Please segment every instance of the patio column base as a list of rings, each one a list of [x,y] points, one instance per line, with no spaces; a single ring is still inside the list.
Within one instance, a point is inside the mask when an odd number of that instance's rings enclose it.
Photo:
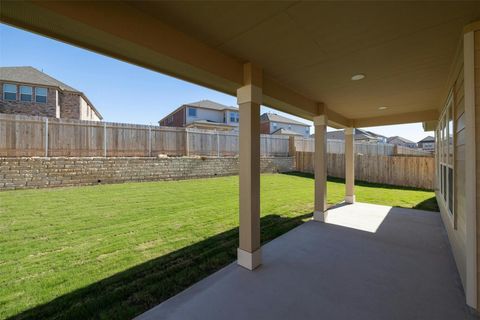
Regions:
[[[355,202],[355,195],[351,196],[345,196],[345,202],[350,204],[354,204]]]
[[[253,252],[252,253],[239,248],[237,248],[237,264],[249,270],[253,270],[259,266],[261,265],[261,248]]]
[[[319,211],[315,211],[313,215],[313,219],[314,221],[323,222],[327,222],[328,212],[329,211],[323,211],[325,212]]]

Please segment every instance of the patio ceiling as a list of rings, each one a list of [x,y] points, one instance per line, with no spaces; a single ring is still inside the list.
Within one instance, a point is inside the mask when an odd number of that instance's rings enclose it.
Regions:
[[[147,2],[143,1],[86,3],[64,2],[21,3],[3,1],[1,21],[36,32],[230,94],[235,94],[243,81],[242,63],[253,62],[264,69],[264,104],[309,119],[327,109],[332,126],[361,126],[436,120],[438,111],[447,93],[447,82],[452,63],[459,46],[463,27],[480,17],[480,5],[476,2],[263,2]],[[360,73],[367,75],[363,81],[352,81],[351,76]],[[386,105],[387,110],[378,110]]]

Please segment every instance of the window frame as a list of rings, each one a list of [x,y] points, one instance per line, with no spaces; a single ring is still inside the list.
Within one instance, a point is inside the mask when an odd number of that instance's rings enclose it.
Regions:
[[[4,101],[5,100],[12,101],[17,101],[18,99],[18,86],[17,84],[9,83],[3,83],[2,88],[3,92],[2,96]],[[6,93],[14,93],[16,98],[12,99],[6,97]],[[15,88],[15,92],[9,91],[8,92],[5,88],[8,86],[12,86]]]
[[[229,118],[231,123],[239,123],[239,112],[237,111],[230,111],[229,114],[230,112],[230,116]]]
[[[19,101],[24,102],[33,102],[34,95],[33,94],[34,91],[32,86],[24,85],[20,85],[19,88]],[[22,89],[24,89],[26,88],[30,89],[30,94],[22,93]],[[30,98],[29,100],[25,100],[24,101],[23,96],[28,96],[29,94]]]
[[[443,110],[442,110],[436,132],[437,147],[437,186],[443,202],[448,214],[453,224],[455,219],[455,170],[454,166],[455,160],[455,141],[454,137],[455,133],[454,104],[453,94],[451,91]]]
[[[40,103],[44,104],[48,103],[48,88],[44,87],[35,87],[35,97],[34,99],[35,103]],[[44,89],[45,91],[45,95],[38,94],[38,90]],[[45,97],[45,101],[39,101],[38,102],[37,97]]]
[[[198,112],[197,108],[192,107],[188,107],[188,117],[197,118],[198,116]],[[194,115],[190,115],[192,114],[189,112],[194,111]]]

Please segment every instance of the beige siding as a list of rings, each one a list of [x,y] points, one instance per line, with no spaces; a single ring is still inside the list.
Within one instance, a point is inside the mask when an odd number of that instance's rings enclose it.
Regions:
[[[442,218],[449,237],[458,270],[465,288],[466,274],[466,230],[465,207],[465,148],[464,89],[463,54],[462,46],[459,51],[453,66],[449,82],[449,87],[453,93],[454,131],[454,195],[454,221],[450,216],[442,196],[437,192],[437,199],[440,209]]]
[[[480,306],[480,245],[480,233],[478,232],[480,229],[480,214],[478,208],[480,208],[480,179],[477,177],[480,177],[480,149],[478,145],[480,141],[480,31],[476,31],[474,35],[474,43],[475,51],[474,55],[475,77],[475,123],[476,133],[475,131],[476,149],[476,201],[477,215],[476,219],[477,225],[477,247],[477,302],[477,306]]]

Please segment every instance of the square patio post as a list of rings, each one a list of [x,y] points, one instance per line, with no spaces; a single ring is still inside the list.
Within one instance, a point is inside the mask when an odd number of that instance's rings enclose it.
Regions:
[[[249,63],[244,66],[244,86],[238,89],[237,94],[237,101],[239,105],[240,123],[239,122],[240,148],[239,156],[240,160],[239,181],[240,192],[239,207],[240,214],[239,221],[239,247],[237,250],[237,263],[241,266],[253,270],[261,264],[260,231],[260,107],[262,100],[262,70]]]
[[[327,115],[322,115],[314,117],[315,135],[314,167],[315,183],[314,215],[312,219],[322,222],[326,222],[327,218],[327,150],[326,139],[327,119]]]
[[[345,148],[345,202],[352,204],[355,202],[354,184],[355,178],[355,170],[354,161],[355,157],[354,152],[354,134],[355,128],[344,128]]]

